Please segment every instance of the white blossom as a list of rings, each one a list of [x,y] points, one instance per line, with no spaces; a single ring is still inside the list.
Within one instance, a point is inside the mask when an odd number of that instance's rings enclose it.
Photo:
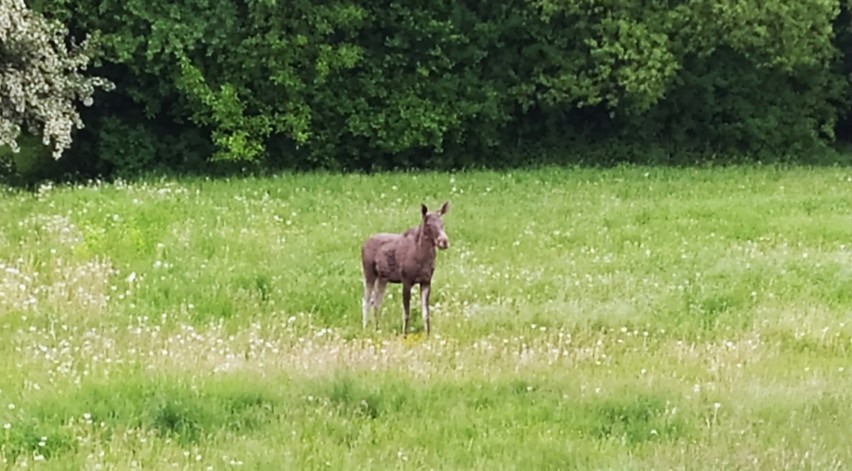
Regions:
[[[29,9],[23,0],[0,0],[0,146],[9,146],[13,151],[18,152],[17,139],[22,131],[42,136],[44,144],[53,147],[53,157],[57,159],[71,146],[73,131],[84,127],[76,107],[79,101],[88,107],[92,102],[92,96],[97,88],[111,90],[115,86],[106,79],[98,77],[87,77],[82,74],[88,67],[90,59],[87,50],[90,45],[89,38],[78,45],[72,41],[65,41],[68,36],[67,29],[59,22],[50,20]]]

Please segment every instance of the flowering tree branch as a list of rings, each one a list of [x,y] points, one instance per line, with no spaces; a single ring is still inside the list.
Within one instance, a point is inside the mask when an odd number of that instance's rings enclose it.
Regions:
[[[7,145],[15,152],[19,151],[17,141],[22,130],[41,136],[44,144],[53,148],[53,157],[58,160],[71,145],[73,131],[84,127],[76,106],[79,101],[88,106],[92,105],[95,89],[111,90],[115,86],[106,79],[98,77],[87,77],[82,74],[89,65],[89,37],[80,45],[65,42],[69,31],[58,21],[52,21],[29,9],[23,0],[0,0],[0,146]]]

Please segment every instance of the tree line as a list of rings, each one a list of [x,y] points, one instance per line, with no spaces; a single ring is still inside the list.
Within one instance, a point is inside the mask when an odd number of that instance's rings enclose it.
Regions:
[[[846,134],[850,113],[850,35],[849,2],[834,0],[480,0],[385,2],[343,0],[29,0],[31,9],[68,27],[68,41],[94,35],[89,72],[115,87],[92,88],[94,103],[80,111],[83,124],[64,156],[72,165],[101,172],[136,172],[159,168],[190,171],[219,160],[250,161],[262,166],[307,169],[453,168],[486,165],[521,165],[532,162],[643,162],[688,163],[719,159],[811,159],[829,149]],[[13,56],[8,40],[0,39],[0,58]]]

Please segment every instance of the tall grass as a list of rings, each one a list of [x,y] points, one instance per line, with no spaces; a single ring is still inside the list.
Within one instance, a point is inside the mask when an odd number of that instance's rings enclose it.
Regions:
[[[35,194],[6,188],[0,198],[0,391],[0,464],[6,468],[71,469],[664,469],[846,469],[852,462],[848,425],[852,419],[852,174],[844,169],[748,167],[678,170],[628,167],[608,170],[552,169],[506,173],[489,172],[359,175],[297,175],[227,180],[167,179],[40,188]],[[433,335],[400,336],[401,304],[398,284],[389,286],[379,332],[360,329],[360,244],[371,232],[400,231],[418,222],[420,201],[434,206],[452,201],[445,221],[452,248],[439,254],[433,286]]]

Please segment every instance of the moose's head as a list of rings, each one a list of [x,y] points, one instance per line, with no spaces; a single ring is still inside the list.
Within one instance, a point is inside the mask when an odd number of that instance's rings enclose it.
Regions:
[[[422,236],[434,246],[442,250],[449,248],[449,238],[444,230],[444,226],[442,216],[447,213],[449,206],[449,202],[445,202],[437,212],[430,213],[425,203],[421,205],[422,221]]]

